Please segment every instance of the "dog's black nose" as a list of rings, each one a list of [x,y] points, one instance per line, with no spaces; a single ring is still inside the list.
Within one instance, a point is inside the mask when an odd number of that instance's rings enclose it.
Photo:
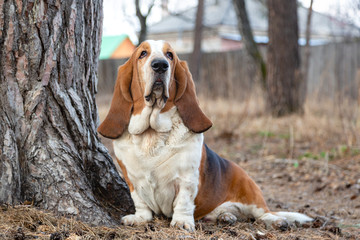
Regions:
[[[162,59],[156,59],[151,62],[151,66],[154,71],[158,73],[163,73],[167,71],[169,67],[169,65],[167,61]]]

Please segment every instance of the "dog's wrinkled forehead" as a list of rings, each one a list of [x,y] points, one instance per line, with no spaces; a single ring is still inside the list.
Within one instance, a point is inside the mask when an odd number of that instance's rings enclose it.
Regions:
[[[150,48],[150,57],[153,58],[165,57],[164,54],[164,46],[165,42],[161,40],[156,41],[154,40],[147,40],[146,43],[148,43]]]

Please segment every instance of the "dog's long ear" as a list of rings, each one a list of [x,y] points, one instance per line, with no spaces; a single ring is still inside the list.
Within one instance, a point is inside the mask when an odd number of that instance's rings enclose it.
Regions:
[[[187,127],[192,131],[196,133],[200,133],[205,131],[209,129],[212,125],[212,123],[208,117],[203,113],[199,106],[198,101],[196,96],[195,85],[188,67],[186,62],[178,59],[175,68],[175,79],[177,86],[177,90],[175,100],[175,104],[182,119],[186,127]]]
[[[98,128],[98,132],[105,137],[109,138],[114,139],[118,138],[122,134],[129,123],[133,104],[132,96],[131,95],[130,90],[133,74],[133,60],[131,57],[125,64],[119,67],[118,72],[117,79],[115,84],[113,96],[110,109],[105,119]]]

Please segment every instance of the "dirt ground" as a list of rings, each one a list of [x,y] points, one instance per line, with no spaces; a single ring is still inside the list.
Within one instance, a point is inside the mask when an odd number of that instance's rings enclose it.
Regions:
[[[300,226],[295,224],[284,228],[266,228],[262,222],[251,220],[228,225],[206,223],[200,221],[196,223],[196,232],[190,233],[169,227],[170,220],[160,216],[148,224],[135,227],[93,227],[72,219],[61,218],[27,205],[0,207],[0,239],[201,239],[360,239],[360,128],[359,107],[357,103],[344,102],[340,104],[332,102],[309,100],[305,106],[305,115],[294,115],[276,119],[264,113],[264,102],[255,97],[241,102],[200,98],[201,106],[215,124],[205,135],[205,142],[220,155],[239,164],[260,185],[270,209],[274,211],[294,211],[304,213],[314,218],[314,222]],[[104,119],[111,97],[106,96],[98,99],[100,119]],[[105,139],[103,141],[112,153],[111,142]]]

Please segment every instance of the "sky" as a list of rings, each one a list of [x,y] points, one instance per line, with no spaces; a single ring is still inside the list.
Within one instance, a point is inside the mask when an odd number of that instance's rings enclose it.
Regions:
[[[313,3],[313,10],[316,11],[334,16],[340,16],[344,18],[348,18],[348,22],[349,21],[353,22],[359,26],[360,26],[360,1],[358,0],[314,0]],[[300,1],[305,7],[309,7],[310,3],[310,0],[300,0]]]
[[[137,41],[136,30],[140,29],[139,28],[139,24],[136,16],[134,0],[104,0],[103,3],[104,18],[103,27],[103,35],[107,36],[114,35],[119,35],[124,33],[130,36],[131,40],[136,43]],[[168,0],[169,2],[168,7],[171,12],[174,13],[187,9],[189,7],[198,5],[196,0]],[[161,6],[161,0],[155,0],[155,4],[148,19],[148,24],[155,23],[161,20],[162,15]],[[142,8],[142,12],[145,13],[148,8],[148,4],[153,0],[140,0]]]
[[[124,33],[130,36],[131,40],[136,43],[137,39],[136,32],[139,28],[139,24],[135,14],[134,0],[104,0],[104,10],[103,35],[107,36],[112,35],[119,35]],[[360,0],[314,0],[313,6],[313,10],[330,15],[335,16],[338,18],[355,23],[360,27],[360,17],[359,8],[355,10],[356,2],[360,3]],[[175,12],[180,11],[192,6],[196,6],[197,2],[196,0],[168,0],[168,7],[171,12]],[[148,19],[148,23],[154,23],[161,20],[162,15],[161,4],[161,0],[155,0],[155,5]],[[153,0],[140,0],[142,12],[146,12],[148,8],[148,4]],[[305,7],[309,7],[310,3],[310,0],[299,0]]]
[[[338,0],[314,0],[313,5],[313,10],[320,12],[330,12],[332,7],[336,6],[340,1]],[[310,3],[310,0],[300,0],[300,1],[305,7],[309,7]]]

